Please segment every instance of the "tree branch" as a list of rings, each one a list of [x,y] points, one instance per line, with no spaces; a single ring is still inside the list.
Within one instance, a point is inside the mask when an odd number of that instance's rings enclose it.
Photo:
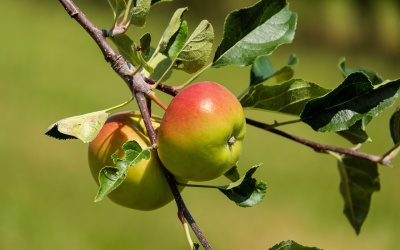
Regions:
[[[389,163],[385,162],[382,162],[382,157],[380,156],[373,155],[359,152],[353,149],[349,149],[337,147],[321,144],[290,134],[277,129],[273,128],[273,125],[271,125],[256,121],[246,117],[246,123],[258,128],[265,130],[270,132],[284,137],[293,141],[295,141],[311,148],[317,152],[322,153],[326,153],[329,151],[338,153],[346,155],[349,155],[367,160],[376,163],[382,163],[386,165]]]
[[[106,40],[107,32],[98,28],[89,20],[71,0],[59,0],[71,18],[73,18],[83,27],[96,43],[102,52],[106,61],[110,63],[113,69],[125,82],[136,98],[140,110],[143,117],[148,134],[154,150],[156,150],[156,134],[151,122],[149,107],[148,103],[146,103],[146,98],[152,91],[150,84],[156,83],[152,79],[144,78],[142,74],[136,72],[136,68],[129,62],[122,57],[119,53],[114,50]],[[174,196],[178,209],[178,215],[183,215],[190,225],[197,238],[205,249],[212,249],[210,245],[204,236],[191,215],[184,202],[177,187],[177,183],[174,176],[167,170],[163,166],[163,170],[171,190]],[[157,88],[174,96],[177,94],[177,91],[168,86],[160,84]]]

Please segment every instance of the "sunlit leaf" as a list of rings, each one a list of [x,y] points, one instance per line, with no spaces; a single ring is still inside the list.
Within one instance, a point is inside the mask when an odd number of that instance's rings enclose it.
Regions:
[[[151,0],[137,0],[133,2],[135,2],[135,6],[130,8],[130,12],[128,16],[128,21],[129,19],[131,24],[136,26],[141,27],[145,26],[146,20],[150,10],[151,4]]]
[[[341,58],[339,64],[339,66],[342,71],[343,75],[345,78],[351,74],[355,72],[361,72],[365,74],[369,79],[373,85],[377,85],[383,82],[384,80],[379,74],[373,71],[360,67],[352,67],[354,68],[346,67],[345,64],[345,58]]]
[[[98,192],[95,197],[94,201],[96,202],[100,201],[105,198],[108,194],[114,190],[125,180],[126,176],[126,171],[120,170],[119,168],[122,168],[123,168],[127,170],[128,167],[126,162],[120,161],[120,162],[116,164],[120,167],[118,168],[117,167],[106,167],[102,168],[100,172],[98,177],[100,186]]]
[[[374,87],[371,83],[366,75],[357,71],[348,76],[343,83],[329,93],[322,97],[314,99],[307,103],[301,117],[304,122],[311,126],[314,130],[322,132],[335,132],[348,129],[356,123],[357,121],[366,117],[375,117],[385,109],[390,107],[394,104],[398,97],[400,85],[400,80],[392,81]]]
[[[345,203],[343,211],[356,233],[359,234],[362,225],[367,217],[369,210],[371,201],[371,197],[373,193],[380,190],[380,184],[377,164],[361,158],[350,156],[342,156],[334,155],[338,160],[338,167],[340,175],[340,192]]]
[[[95,198],[95,202],[101,201],[105,197],[119,186],[125,180],[129,167],[135,167],[140,161],[145,160],[149,160],[151,155],[150,153],[151,147],[142,149],[140,145],[135,141],[128,141],[121,147],[125,155],[125,159],[120,159],[115,153],[111,156],[116,167],[106,166],[100,171],[99,176],[99,183],[100,185],[99,190]]]
[[[187,11],[187,8],[180,8],[175,11],[168,25],[163,34],[159,43],[159,48],[160,52],[162,52],[166,51],[171,39],[178,31],[181,27],[182,22],[182,18],[185,11]]]
[[[116,23],[119,18],[123,16],[126,8],[126,2],[123,0],[108,0],[109,5],[110,5],[112,10],[113,10],[114,19],[114,23]]]
[[[124,34],[113,37],[111,40],[117,47],[120,54],[126,59],[134,66],[136,67],[140,65],[140,61],[141,61],[137,54],[135,49],[136,45],[127,35]]]
[[[182,70],[188,73],[192,73],[196,72],[202,68],[205,64],[211,52],[214,38],[214,34],[212,26],[207,20],[200,21],[200,23],[182,47],[181,51],[177,54],[174,67],[175,69]]]
[[[250,87],[247,93],[240,98],[241,103],[244,108],[279,112],[294,115],[300,115],[306,104],[309,100],[326,94],[329,90],[318,85],[301,79],[293,79],[278,85],[272,85],[263,83]]]
[[[149,62],[150,66],[154,68],[153,72],[149,72],[147,71],[143,72],[144,75],[156,81],[160,79],[160,78],[164,73],[170,66],[172,62],[171,58],[161,53],[157,53]],[[169,71],[167,75],[163,78],[164,81],[168,79],[172,74],[172,71]]]
[[[92,141],[97,135],[103,126],[109,114],[104,111],[99,111],[82,115],[66,118],[59,121],[51,125],[48,129],[45,134],[49,136],[53,137],[57,139],[79,139],[86,143]]]
[[[261,202],[265,195],[267,187],[265,183],[261,181],[258,181],[251,177],[259,166],[255,166],[247,171],[246,175],[241,178],[237,181],[226,186],[217,188],[223,193],[231,200],[235,202],[238,206],[245,207],[250,207],[258,204]]]
[[[179,29],[171,39],[166,48],[164,52],[165,53],[171,58],[175,58],[179,53],[185,45],[186,40],[188,35],[188,28],[187,21],[183,20]]]
[[[295,31],[297,19],[297,15],[289,10],[285,0],[262,0],[251,7],[234,11],[228,15],[224,25],[224,30],[223,39],[215,54],[213,62],[213,67],[218,67],[230,65],[246,66],[252,64],[255,59],[262,55],[270,55],[279,45],[292,42]]]
[[[315,247],[309,247],[303,246],[292,240],[286,240],[288,241],[284,241],[268,249],[271,250],[322,250],[322,249]]]
[[[138,51],[136,49],[136,45],[127,35],[123,34],[119,35],[112,38],[113,43],[117,46],[119,53],[126,59],[135,67],[139,67],[140,66],[147,70],[150,74],[154,72],[154,70],[152,66],[148,64]]]

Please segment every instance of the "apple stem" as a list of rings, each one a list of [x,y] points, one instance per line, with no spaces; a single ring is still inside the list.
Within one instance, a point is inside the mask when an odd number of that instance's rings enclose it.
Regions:
[[[154,82],[153,85],[157,83],[139,73],[132,75],[132,72],[136,72],[136,68],[120,54],[114,50],[112,46],[106,41],[107,31],[96,27],[81,11],[72,0],[59,0],[71,18],[75,19],[86,31],[91,36],[98,46],[103,54],[106,61],[110,63],[112,68],[126,83],[130,90],[136,98],[140,111],[144,120],[153,149],[156,150],[156,134],[151,122],[150,111],[146,101],[146,96],[152,89],[149,82]],[[203,247],[207,250],[213,249],[210,245],[191,215],[184,202],[177,187],[177,183],[173,175],[163,167],[163,170],[171,190],[174,196],[178,209],[178,213],[182,214],[191,227],[193,231]],[[174,88],[165,86],[160,83],[154,87],[174,96],[178,93]]]
[[[168,109],[167,108],[167,106],[166,106],[162,103],[160,99],[159,100],[153,91],[151,92],[148,94],[147,93],[148,98],[149,98],[153,101],[164,110]]]
[[[205,237],[187,208],[179,191],[177,187],[177,183],[174,176],[163,166],[163,170],[172,193],[175,199],[177,207],[178,207],[178,217],[182,222],[181,218],[182,214],[183,216],[189,224],[198,239],[203,247],[207,250],[211,250],[212,248],[211,246]]]
[[[189,228],[188,224],[185,218],[184,219],[184,215],[180,212],[178,212],[178,217],[180,220],[184,229],[185,234],[191,250],[195,249],[194,246],[193,240],[192,239],[190,235]]]
[[[235,137],[232,135],[231,135],[229,139],[227,141],[228,145],[231,146],[237,141]]]

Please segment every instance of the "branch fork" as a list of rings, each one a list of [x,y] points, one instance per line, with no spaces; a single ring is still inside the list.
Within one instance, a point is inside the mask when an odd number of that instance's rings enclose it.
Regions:
[[[59,0],[71,18],[73,18],[83,27],[96,43],[102,52],[106,61],[110,63],[112,68],[126,83],[136,100],[143,118],[154,151],[157,147],[156,140],[156,134],[151,122],[151,104],[146,100],[150,99],[154,101],[164,109],[167,107],[159,101],[152,90],[153,89],[151,85],[155,85],[155,88],[174,96],[178,93],[174,88],[163,84],[158,84],[153,80],[145,77],[128,61],[121,55],[113,49],[107,41],[106,37],[114,34],[100,29],[95,26],[80,10],[73,2],[72,0]],[[184,220],[180,219],[184,227],[186,222],[189,224],[202,246],[206,249],[212,249],[212,248],[203,234],[187,208],[177,187],[177,183],[173,175],[163,167],[163,171],[176,202],[178,209],[178,215],[183,216]]]

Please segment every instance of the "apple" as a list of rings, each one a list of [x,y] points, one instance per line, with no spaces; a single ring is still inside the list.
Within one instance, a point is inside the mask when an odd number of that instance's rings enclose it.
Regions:
[[[246,125],[244,112],[242,107],[235,95],[226,88],[219,84],[208,81],[195,83],[189,86],[184,89],[176,96],[172,100],[164,114],[157,135],[157,142],[158,154],[162,163],[171,173],[180,178],[190,181],[206,181],[214,179],[224,174],[236,164],[241,153],[242,145],[246,130]]]
[[[156,152],[152,150],[150,160],[143,160],[135,166],[128,169],[126,178],[123,183],[110,193],[108,195],[111,201],[123,206],[139,210],[153,210],[161,207],[173,200],[173,196],[171,192],[163,172],[161,163]],[[139,112],[122,112],[110,116],[95,139],[89,144],[88,155],[89,164],[92,175],[95,180],[99,184],[98,176],[101,169],[105,166],[115,166],[111,158],[112,153],[116,153],[120,158],[124,158],[124,153],[121,147],[124,143],[130,140],[135,140],[144,148],[151,145],[143,120]],[[153,125],[155,128],[159,126],[159,120],[153,120]],[[184,187],[179,185],[179,190],[182,191]]]

